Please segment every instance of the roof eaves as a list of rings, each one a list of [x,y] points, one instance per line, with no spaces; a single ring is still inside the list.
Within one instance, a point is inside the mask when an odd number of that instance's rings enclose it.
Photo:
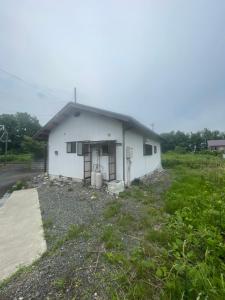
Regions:
[[[144,134],[148,137],[157,139],[157,140],[161,141],[161,137],[149,128],[138,121],[134,118],[127,115],[125,115],[93,107],[75,103],[71,102],[69,102],[52,118],[48,121],[46,125],[34,135],[34,138],[37,138],[46,137],[52,129],[71,113],[77,109],[79,110],[79,109],[84,111],[91,112],[101,115],[113,118],[123,122],[127,123],[133,127],[138,129]]]

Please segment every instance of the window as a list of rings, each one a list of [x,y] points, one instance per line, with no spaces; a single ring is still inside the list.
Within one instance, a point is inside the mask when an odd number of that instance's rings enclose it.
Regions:
[[[109,153],[109,145],[107,144],[103,144],[102,147],[102,154],[103,156],[107,156]]]
[[[154,146],[154,154],[158,153],[157,152],[157,146]]]
[[[83,142],[77,142],[77,155],[79,156],[83,156],[89,154],[91,151],[91,145],[87,143]]]
[[[143,144],[143,155],[147,155],[145,156],[149,155],[152,155],[152,145],[147,144]]]
[[[76,153],[76,142],[67,142],[67,153]]]
[[[83,143],[81,142],[77,142],[77,154],[78,156],[82,156],[83,154]]]

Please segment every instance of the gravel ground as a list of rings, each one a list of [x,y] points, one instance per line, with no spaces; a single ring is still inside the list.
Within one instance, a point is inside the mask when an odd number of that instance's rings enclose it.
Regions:
[[[96,191],[89,187],[85,186],[81,183],[58,183],[56,182],[52,184],[45,184],[39,187],[38,191],[42,217],[44,221],[53,223],[54,225],[51,231],[52,234],[58,237],[66,233],[70,225],[75,224],[81,225],[82,224],[88,225],[95,219],[100,217],[104,208],[107,203],[115,198],[104,191]]]
[[[108,221],[104,219],[103,212],[106,206],[113,201],[117,201],[116,197],[109,195],[106,191],[102,190],[97,191],[80,183],[76,183],[69,181],[65,183],[57,181],[49,181],[47,177],[38,176],[28,184],[31,187],[37,187],[39,195],[40,204],[48,250],[47,254],[25,271],[18,275],[11,278],[9,282],[0,289],[0,300],[30,300],[35,299],[42,300],[46,299],[50,300],[61,299],[88,299],[100,300],[108,299],[107,289],[110,287],[116,289],[112,280],[111,272],[117,271],[108,266],[101,254],[105,252],[104,245],[101,239],[102,233]],[[143,203],[125,198],[121,199],[123,213],[130,212],[135,217],[142,218],[141,213]],[[145,178],[153,187],[157,189],[157,193],[161,193],[169,185],[168,175],[164,173],[158,173],[155,177]],[[82,230],[76,239],[71,239],[61,242],[66,235],[72,224],[80,225]],[[122,239],[126,249],[131,249],[139,243],[137,238],[135,241],[132,236],[124,235]],[[53,250],[58,241],[57,251]],[[161,185],[157,184],[160,180],[164,183]]]
[[[98,293],[94,292],[98,284],[95,265],[96,263],[96,254],[102,246],[99,242],[97,238],[99,234],[98,225],[102,218],[102,212],[105,206],[116,198],[103,191],[97,191],[80,183],[67,182],[67,183],[44,180],[41,175],[29,183],[29,187],[38,187],[39,198],[48,249],[51,250],[56,241],[64,237],[70,226],[74,224],[83,225],[88,228],[89,236],[87,237],[83,235],[74,240],[70,240],[62,245],[58,251],[50,255],[46,255],[20,276],[11,279],[9,284],[0,292],[0,300],[15,299],[13,300],[38,299],[104,299],[105,295],[101,295],[102,286]],[[58,289],[55,282],[61,278],[73,278],[73,288],[75,284],[78,288],[74,296],[74,288],[72,295],[69,287],[66,292],[62,288]]]

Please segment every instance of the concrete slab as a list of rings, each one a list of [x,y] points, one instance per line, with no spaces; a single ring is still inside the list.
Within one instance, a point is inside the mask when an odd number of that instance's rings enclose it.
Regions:
[[[46,242],[44,238],[44,234],[42,224],[42,222],[37,189],[27,189],[25,190],[15,191],[0,209],[0,281],[11,275],[16,271],[18,267],[28,265],[41,256],[46,250]]]

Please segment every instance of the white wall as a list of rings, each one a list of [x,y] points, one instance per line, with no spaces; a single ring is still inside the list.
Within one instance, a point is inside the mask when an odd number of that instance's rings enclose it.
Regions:
[[[90,141],[109,140],[115,140],[122,145],[116,145],[116,172],[117,180],[123,180],[123,148],[122,144],[123,140],[122,131],[122,123],[119,121],[90,113],[82,112],[79,117],[70,116],[55,128],[51,132],[49,136],[49,161],[48,163],[50,175],[60,175],[79,179],[83,179],[83,156],[79,156],[75,153],[66,153],[66,142],[92,140]],[[133,130],[127,130],[125,133],[125,145],[133,148],[133,156],[131,159],[130,180],[140,177],[155,170],[161,166],[161,157],[160,144],[154,141],[149,141],[150,144],[157,146],[157,154],[154,154],[154,147],[152,156],[143,156],[143,136]],[[108,156],[104,156],[100,158],[100,163],[102,166],[103,174],[105,174],[105,179],[108,179]],[[127,183],[128,176],[127,172],[128,166],[126,158],[125,161],[125,178]],[[95,164],[95,155],[93,152],[93,164]],[[54,151],[58,151],[58,155],[55,155]]]
[[[90,140],[92,141],[107,140],[115,140],[120,143],[122,142],[122,125],[119,121],[89,113],[82,112],[79,117],[70,116],[50,132],[49,139],[49,175],[60,175],[79,179],[83,179],[83,156],[79,156],[75,153],[66,153],[66,142]],[[122,146],[117,146],[118,163],[117,164],[117,179],[122,180],[122,165],[121,160]],[[102,156],[101,162],[106,173],[108,169],[108,161]],[[58,151],[58,155],[55,155],[54,151]]]
[[[146,174],[150,173],[157,169],[161,167],[161,152],[160,145],[158,142],[151,140],[148,139],[147,143],[152,145],[153,147],[153,154],[148,156],[147,155],[143,155],[143,145],[144,137],[138,133],[133,130],[127,130],[125,133],[125,144],[133,149],[133,156],[131,159],[130,168],[130,177],[128,172],[128,166],[129,164],[127,159],[126,158],[125,165],[125,173],[126,183],[129,183],[128,182],[129,176],[130,178],[130,182],[131,181],[136,178],[143,176]],[[154,146],[157,146],[157,152],[155,155],[154,152]]]

